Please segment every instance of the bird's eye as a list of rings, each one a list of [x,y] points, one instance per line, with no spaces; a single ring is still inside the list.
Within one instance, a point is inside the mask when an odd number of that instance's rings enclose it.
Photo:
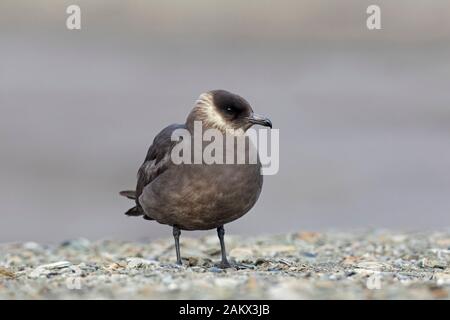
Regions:
[[[235,112],[234,108],[230,107],[226,107],[226,112],[229,114],[234,114],[234,110]]]

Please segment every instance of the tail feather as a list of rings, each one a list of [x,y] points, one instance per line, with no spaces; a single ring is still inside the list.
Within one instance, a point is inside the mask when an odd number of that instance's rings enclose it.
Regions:
[[[136,191],[128,190],[124,191],[122,191],[119,193],[120,195],[128,198],[134,200],[136,200]]]
[[[144,214],[135,206],[136,207],[133,207],[126,212],[125,211],[125,215],[132,216],[140,216]]]
[[[154,220],[153,219],[145,215],[139,205],[131,208],[127,211],[126,210],[125,215],[130,216],[144,216],[144,219],[150,220]],[[119,193],[120,195],[128,198],[129,199],[136,200],[136,191],[126,190],[127,191],[122,191]]]

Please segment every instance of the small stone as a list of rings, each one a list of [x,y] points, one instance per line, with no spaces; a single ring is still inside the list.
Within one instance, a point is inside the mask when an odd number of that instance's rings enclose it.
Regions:
[[[231,266],[238,270],[254,270],[256,268],[255,265],[246,263],[235,263]]]
[[[193,272],[201,273],[205,272],[205,269],[201,267],[195,266],[194,266],[190,268],[192,271]]]
[[[412,280],[410,276],[401,274],[396,274],[395,277],[402,283],[406,284],[410,282],[412,281],[410,280]]]
[[[68,261],[61,261],[57,262],[45,265],[39,266],[47,269],[52,270],[56,269],[60,269],[68,267],[72,265],[72,263]]]
[[[284,259],[279,259],[278,262],[284,264],[288,266],[292,266],[294,263],[291,261]]]
[[[109,265],[104,269],[108,270],[113,271],[121,269],[122,269],[124,268],[117,263],[113,263]]]
[[[448,265],[448,263],[444,261],[440,260],[430,259],[424,258],[420,261],[419,265],[423,268],[434,268],[445,269]]]
[[[69,267],[73,265],[70,262],[66,261],[60,261],[53,263],[39,266],[32,271],[29,275],[30,278],[37,278],[41,276],[53,275],[58,274],[60,270],[68,268]]]
[[[273,267],[275,268],[269,268],[268,271],[271,272],[278,272],[282,271],[282,269],[277,267]]]
[[[27,250],[36,251],[40,250],[41,248],[41,246],[35,242],[27,242],[23,244],[23,248]]]
[[[255,265],[258,266],[264,264],[269,263],[269,261],[263,258],[257,258],[255,262]]]
[[[369,270],[376,271],[382,271],[388,268],[390,266],[384,263],[373,261],[365,261],[356,264],[356,268]]]
[[[153,265],[157,264],[156,263],[155,261],[152,261],[141,258],[128,258],[127,261],[127,268],[131,269],[135,269],[144,268]]]
[[[450,256],[450,250],[444,249],[439,249],[435,248],[430,250],[432,252],[436,255],[437,260],[443,261],[445,260],[449,260]]]
[[[83,250],[88,249],[90,245],[90,241],[88,239],[82,238],[77,238],[79,239],[68,240],[61,243],[61,246],[66,247],[70,247],[77,250]]]
[[[15,277],[15,273],[11,271],[10,271],[7,269],[0,267],[0,277],[13,278]]]
[[[211,261],[210,259],[206,259],[201,257],[188,257],[187,260],[187,264],[190,266],[205,266],[211,263]]]
[[[346,256],[342,262],[342,264],[347,265],[355,265],[360,259],[359,257],[353,256]]]
[[[305,257],[310,258],[314,258],[318,255],[317,254],[309,252],[304,252],[301,254]]]
[[[351,277],[357,274],[354,270],[347,270],[349,271],[345,271],[345,276],[347,277]]]

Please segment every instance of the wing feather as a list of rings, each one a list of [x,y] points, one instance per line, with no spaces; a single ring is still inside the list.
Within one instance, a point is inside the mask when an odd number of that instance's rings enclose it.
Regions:
[[[177,142],[171,140],[172,133],[178,129],[186,129],[185,125],[177,124],[173,124],[163,129],[155,138],[147,153],[146,157],[137,174],[136,199],[136,203],[138,211],[144,214],[141,206],[139,203],[139,198],[145,187],[166,170],[169,168],[172,163],[170,156],[172,149]]]

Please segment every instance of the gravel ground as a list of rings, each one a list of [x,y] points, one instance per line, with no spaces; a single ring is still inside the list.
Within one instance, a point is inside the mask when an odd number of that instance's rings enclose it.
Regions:
[[[398,233],[383,231],[344,233],[339,232],[319,233],[305,232],[284,235],[244,238],[227,235],[226,241],[231,259],[239,266],[232,269],[222,270],[214,266],[220,258],[219,244],[215,235],[198,239],[186,237],[186,232],[182,238],[182,254],[185,265],[181,267],[174,265],[175,255],[172,239],[164,239],[147,243],[139,242],[134,243],[106,240],[91,242],[85,239],[66,241],[58,245],[43,245],[32,242],[5,244],[0,244],[0,299],[7,299],[340,299],[448,299],[450,295],[450,231],[427,233]]]

